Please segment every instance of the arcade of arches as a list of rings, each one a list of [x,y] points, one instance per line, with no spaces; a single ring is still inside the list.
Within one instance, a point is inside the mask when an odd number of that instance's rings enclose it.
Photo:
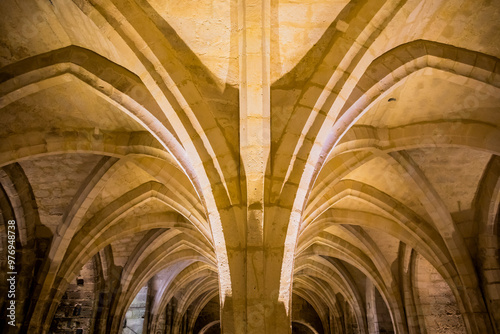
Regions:
[[[1,0],[0,5],[0,281],[1,333],[115,334],[122,333],[182,334],[395,333],[500,333],[500,250],[498,238],[500,183],[500,1],[489,0]],[[15,244],[15,285],[9,284],[8,249]],[[15,313],[6,311],[15,300]],[[15,298],[7,297],[14,286]],[[8,237],[15,230],[15,243]]]

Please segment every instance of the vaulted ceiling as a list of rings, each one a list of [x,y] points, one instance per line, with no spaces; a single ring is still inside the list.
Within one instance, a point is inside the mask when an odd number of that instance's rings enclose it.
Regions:
[[[269,155],[256,162],[264,168],[262,207],[273,209],[265,221],[263,239],[282,245],[279,266],[285,267],[287,256],[292,256],[293,299],[303,300],[314,310],[325,333],[346,330],[346,307],[359,333],[375,333],[383,328],[400,333],[434,333],[442,330],[443,312],[431,303],[439,295],[454,315],[448,333],[497,333],[500,329],[500,270],[497,235],[500,181],[500,3],[490,0],[334,0],[270,0],[263,14],[269,21],[269,85]],[[217,319],[197,320],[208,303],[230,295],[223,261],[241,232],[239,218],[226,218],[246,208],[251,194],[244,168],[248,155],[241,147],[243,117],[241,111],[243,83],[241,0],[160,1],[156,0],[5,0],[0,2],[0,208],[4,223],[0,226],[2,255],[8,249],[8,220],[16,219],[19,275],[18,332],[47,333],[66,289],[90,260],[110,293],[102,333],[117,333],[133,299],[145,285],[154,286],[148,329],[153,333],[173,298],[180,315],[176,320],[178,327],[187,311],[190,330],[217,325]],[[293,317],[300,326],[319,332],[318,324]],[[237,274],[229,259],[232,286]],[[2,268],[7,265],[7,257],[1,257]]]

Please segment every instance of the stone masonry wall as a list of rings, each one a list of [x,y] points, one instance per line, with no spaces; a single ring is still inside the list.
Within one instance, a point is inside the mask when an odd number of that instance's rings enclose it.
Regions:
[[[95,298],[95,289],[96,277],[92,258],[88,263],[84,265],[79,274],[69,285],[60,303],[53,320],[50,331],[51,334],[92,334],[94,318],[93,313]]]
[[[147,298],[147,286],[144,286],[139,292],[134,299],[129,307],[125,317],[125,323],[122,334],[139,334],[143,333],[144,317]]]

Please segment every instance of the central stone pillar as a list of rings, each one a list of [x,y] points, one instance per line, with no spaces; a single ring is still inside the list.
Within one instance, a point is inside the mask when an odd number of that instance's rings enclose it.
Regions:
[[[222,332],[226,334],[255,333],[287,334],[291,332],[290,315],[287,308],[279,300],[280,275],[283,256],[283,245],[269,247],[273,235],[266,235],[264,223],[269,221],[269,210],[266,200],[265,180],[270,161],[271,130],[270,123],[270,72],[271,0],[238,0],[239,79],[240,151],[241,161],[240,172],[242,196],[244,205],[237,209],[233,208],[232,214],[237,217],[234,223],[238,225],[239,236],[237,241],[225,233],[231,279],[231,296],[225,296],[221,303]],[[221,213],[221,220],[228,219]]]

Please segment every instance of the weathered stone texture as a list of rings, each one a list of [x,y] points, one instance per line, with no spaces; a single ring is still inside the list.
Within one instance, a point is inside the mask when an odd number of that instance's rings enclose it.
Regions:
[[[294,333],[349,334],[500,333],[500,258],[499,254],[500,156],[500,2],[488,0],[25,0],[4,0],[0,2],[0,282],[0,314],[5,314],[10,301],[8,275],[16,275],[16,318],[0,317],[0,332],[10,334],[78,333],[83,334],[287,334]]]

